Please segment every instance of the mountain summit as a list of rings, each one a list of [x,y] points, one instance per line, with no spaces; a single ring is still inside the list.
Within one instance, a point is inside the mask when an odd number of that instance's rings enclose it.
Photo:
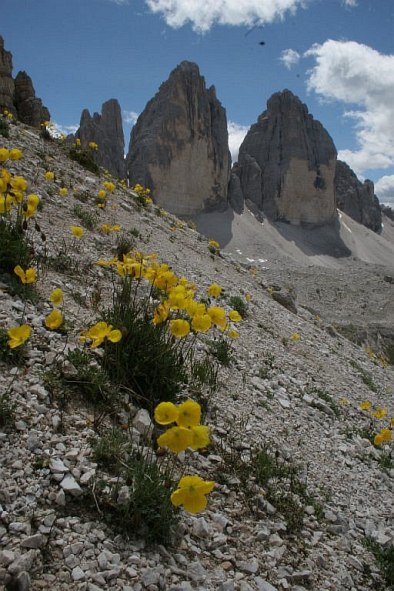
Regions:
[[[238,176],[243,199],[262,212],[273,221],[285,221],[295,224],[303,223],[320,225],[333,222],[336,218],[334,183],[337,153],[333,141],[324,127],[309,114],[308,109],[290,90],[284,90],[271,96],[267,103],[267,109],[259,116],[258,120],[249,130],[240,148],[238,163],[232,171]]]
[[[228,147],[227,123],[225,110],[217,98],[214,86],[207,88],[196,64],[184,61],[171,72],[168,80],[161,85],[159,91],[146,105],[131,133],[129,152],[127,158],[127,168],[131,185],[138,183],[150,187],[158,204],[178,215],[191,215],[206,210],[227,207],[227,190],[230,173],[231,159]]]

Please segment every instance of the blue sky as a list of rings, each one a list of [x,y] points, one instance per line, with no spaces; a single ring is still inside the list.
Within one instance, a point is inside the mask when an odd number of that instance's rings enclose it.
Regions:
[[[376,184],[376,192],[382,202],[394,204],[394,0],[1,0],[1,34],[13,55],[14,75],[22,68],[32,77],[37,94],[49,108],[53,121],[65,128],[77,125],[83,108],[98,112],[106,99],[117,98],[124,112],[126,150],[132,122],[174,67],[183,60],[196,61],[208,85],[215,84],[218,98],[226,109],[230,134],[230,145],[233,155],[247,129],[265,108],[267,99],[274,92],[288,88],[305,102],[313,116],[323,124],[332,137],[342,159],[346,160],[361,178],[371,178]]]

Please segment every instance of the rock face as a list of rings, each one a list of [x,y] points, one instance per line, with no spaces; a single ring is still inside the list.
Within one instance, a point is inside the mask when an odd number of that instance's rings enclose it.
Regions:
[[[256,207],[272,220],[286,221],[295,224],[324,224],[333,222],[337,218],[334,187],[334,181],[336,166],[336,149],[331,138],[323,126],[310,115],[306,106],[289,90],[273,94],[267,103],[267,108],[248,132],[240,148],[238,163],[232,170],[239,177],[244,200],[254,208]],[[235,198],[231,192],[229,197],[231,202],[239,203],[239,194]]]
[[[124,139],[121,111],[120,105],[116,99],[111,99],[102,104],[101,114],[94,113],[92,117],[87,109],[82,112],[79,129],[75,135],[81,140],[82,147],[87,147],[89,142],[95,142],[98,146],[98,150],[96,156],[96,163],[108,170],[113,175],[121,178],[125,178]]]
[[[162,84],[157,94],[148,103],[132,130],[127,161],[127,170],[131,185],[139,183],[152,189],[155,201],[169,211],[178,215],[190,215],[205,211],[227,207],[227,195],[230,176],[231,158],[229,151],[227,125],[225,110],[217,99],[214,86],[207,88],[196,64],[182,61],[171,73],[168,80]]]
[[[374,193],[374,186],[373,182],[365,179],[364,183],[360,182],[355,174],[345,162],[337,161],[335,180],[335,188],[337,204],[338,208],[344,212],[356,221],[364,225],[368,228],[376,232],[380,231],[382,227],[382,213],[378,199]]]
[[[19,71],[15,79],[15,85],[14,102],[16,107],[18,119],[25,124],[35,127],[39,127],[43,121],[50,121],[50,114],[47,108],[42,104],[42,100],[36,97],[32,81],[25,71]]]
[[[16,116],[16,110],[13,103],[14,90],[15,88],[14,81],[12,77],[12,54],[4,49],[4,40],[0,35],[0,112],[7,110]]]
[[[50,120],[50,114],[48,110],[42,103],[41,99],[36,97],[31,78],[23,71],[19,72],[14,80],[12,77],[12,54],[4,49],[4,40],[0,35],[0,112],[7,110],[12,113],[15,117],[24,123],[36,127],[40,127],[41,122]]]

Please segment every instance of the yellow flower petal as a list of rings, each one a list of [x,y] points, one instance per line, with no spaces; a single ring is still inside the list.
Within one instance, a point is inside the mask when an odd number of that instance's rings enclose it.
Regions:
[[[162,425],[167,425],[172,423],[176,421],[178,417],[178,410],[176,405],[170,402],[162,402],[155,408],[154,417],[156,422]]]
[[[188,427],[195,426],[199,425],[201,418],[201,406],[195,401],[189,399],[183,403],[178,406],[178,413],[177,424],[182,427]]]

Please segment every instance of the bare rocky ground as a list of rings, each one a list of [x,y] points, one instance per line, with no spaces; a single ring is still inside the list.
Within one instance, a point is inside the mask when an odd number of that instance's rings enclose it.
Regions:
[[[36,304],[27,304],[25,312],[34,332],[29,342],[27,364],[20,370],[1,365],[0,392],[9,391],[17,404],[16,428],[0,432],[0,585],[12,578],[15,589],[94,590],[166,590],[273,591],[277,590],[354,591],[388,589],[375,558],[365,544],[367,537],[386,548],[394,542],[393,496],[394,488],[393,443],[377,449],[365,436],[371,421],[358,407],[365,399],[388,410],[388,417],[394,417],[394,372],[331,328],[338,318],[384,322],[386,308],[392,315],[392,285],[383,278],[392,274],[390,242],[368,235],[363,244],[374,244],[381,263],[351,254],[343,262],[321,247],[319,252],[299,248],[300,241],[272,230],[264,252],[257,248],[262,237],[249,224],[243,241],[222,240],[223,256],[211,256],[206,239],[171,215],[158,217],[154,206],[139,210],[129,192],[118,187],[104,212],[93,205],[101,180],[66,158],[63,147],[43,141],[35,130],[19,125],[1,145],[23,149],[24,157],[9,168],[29,179],[29,191],[39,193],[44,204],[36,219],[47,236],[48,255],[55,256],[66,250],[75,272],[44,270],[37,285],[43,298]],[[81,223],[73,211],[76,204],[99,216],[99,223],[119,223],[130,238],[130,230],[137,229],[136,247],[146,253],[155,252],[177,272],[196,282],[202,292],[215,280],[231,295],[252,294],[247,317],[240,326],[241,337],[234,343],[234,363],[220,371],[220,388],[210,403],[208,422],[212,429],[214,444],[208,455],[194,454],[193,467],[200,475],[218,482],[202,515],[183,514],[174,546],[149,546],[140,538],[126,539],[77,506],[81,492],[94,484],[97,465],[92,461],[90,439],[93,434],[87,408],[78,405],[64,417],[43,383],[43,374],[77,342],[80,329],[96,318],[91,296],[108,293],[107,277],[92,263],[113,253],[116,238],[86,229],[82,241],[73,242],[68,226]],[[245,485],[232,462],[231,448],[246,455],[251,446],[270,443],[282,458],[301,467],[300,475],[310,494],[300,532],[289,533],[289,517],[266,499],[265,489],[251,485],[252,495],[245,495]],[[67,336],[44,329],[43,318],[49,312],[48,295],[55,286],[65,291],[65,311],[71,331]],[[9,295],[7,276],[1,280],[0,326],[8,327],[19,322],[25,304]],[[272,298],[266,288],[275,283],[296,287],[299,313],[294,315]],[[229,225],[223,217],[203,229],[209,238],[220,229],[235,236],[240,219]],[[47,169],[56,171],[56,185],[43,179]],[[57,192],[62,183],[70,189],[68,197],[60,197]],[[372,425],[375,431],[387,424],[387,418]],[[287,252],[278,247],[286,240]],[[57,430],[63,418],[64,431]],[[297,332],[299,340],[290,339]]]

